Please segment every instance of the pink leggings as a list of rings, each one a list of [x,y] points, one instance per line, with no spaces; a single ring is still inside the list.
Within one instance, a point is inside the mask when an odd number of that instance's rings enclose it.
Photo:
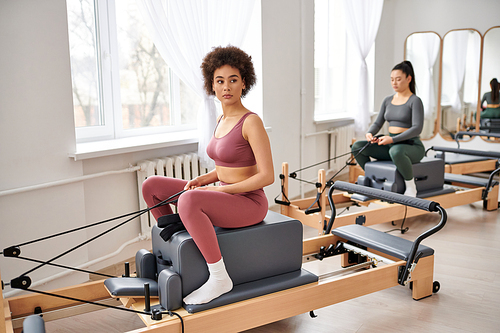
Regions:
[[[220,192],[194,189],[187,191],[180,195],[177,204],[179,214],[184,225],[208,263],[217,262],[222,258],[214,228],[214,226],[226,228],[238,228],[253,225],[262,221],[268,212],[268,201],[262,189],[236,194],[231,194]],[[142,184],[142,193],[148,207],[154,206],[174,194],[182,191],[187,183],[185,180],[160,176],[151,176]],[[157,220],[161,216],[174,213],[168,204],[151,210],[153,215]]]

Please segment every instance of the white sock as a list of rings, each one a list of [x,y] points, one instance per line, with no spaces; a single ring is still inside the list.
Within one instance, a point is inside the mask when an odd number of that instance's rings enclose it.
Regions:
[[[208,264],[209,273],[209,277],[207,281],[201,287],[185,297],[183,301],[186,304],[202,304],[207,303],[216,298],[232,290],[233,284],[231,279],[228,274],[226,269],[222,257],[219,261],[213,264]]]
[[[416,185],[414,179],[415,178],[413,178],[409,180],[405,180],[406,189],[404,193],[404,195],[414,197],[416,197],[417,192]]]

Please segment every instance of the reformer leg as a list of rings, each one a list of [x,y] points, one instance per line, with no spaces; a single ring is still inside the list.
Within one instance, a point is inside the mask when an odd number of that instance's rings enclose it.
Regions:
[[[499,198],[499,185],[495,185],[497,186],[492,187],[491,191],[488,194],[488,199],[483,202],[483,206],[487,211],[491,211],[496,210],[499,208],[499,202],[498,204]]]
[[[412,299],[418,300],[432,295],[434,280],[433,282],[434,260],[434,256],[432,255],[420,259],[414,270],[411,275],[412,289]]]

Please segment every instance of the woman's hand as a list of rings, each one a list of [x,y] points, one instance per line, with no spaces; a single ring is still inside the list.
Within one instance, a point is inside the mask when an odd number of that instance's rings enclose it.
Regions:
[[[224,186],[205,186],[201,187],[197,187],[196,190],[211,191],[224,192]]]
[[[201,186],[200,182],[199,182],[198,178],[195,178],[189,181],[188,182],[184,188],[184,190],[189,190],[194,189]]]
[[[374,143],[378,142],[378,138],[373,136],[372,133],[366,133],[365,138],[366,136],[367,141],[372,142],[370,143]]]
[[[388,136],[383,136],[379,138],[378,139],[378,145],[385,145],[392,144],[394,142],[392,137]]]

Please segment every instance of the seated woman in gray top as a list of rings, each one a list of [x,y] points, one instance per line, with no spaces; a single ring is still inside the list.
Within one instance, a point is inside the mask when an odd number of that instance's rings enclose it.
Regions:
[[[486,92],[483,96],[481,103],[481,108],[482,110],[481,115],[481,119],[486,118],[500,118],[500,101],[499,84],[496,78],[495,78],[490,81],[491,92]]]
[[[422,101],[415,94],[415,76],[411,62],[405,61],[394,67],[391,73],[391,81],[395,94],[385,98],[376,120],[366,134],[366,140],[356,141],[351,148],[359,165],[364,169],[365,164],[370,161],[370,157],[380,160],[392,160],[405,180],[406,186],[405,195],[416,197],[416,188],[413,176],[412,164],[419,162],[425,156],[425,149],[419,137],[423,127],[424,113]],[[389,125],[389,135],[374,137],[382,127],[386,120]],[[357,152],[368,143],[372,143],[356,156]]]

